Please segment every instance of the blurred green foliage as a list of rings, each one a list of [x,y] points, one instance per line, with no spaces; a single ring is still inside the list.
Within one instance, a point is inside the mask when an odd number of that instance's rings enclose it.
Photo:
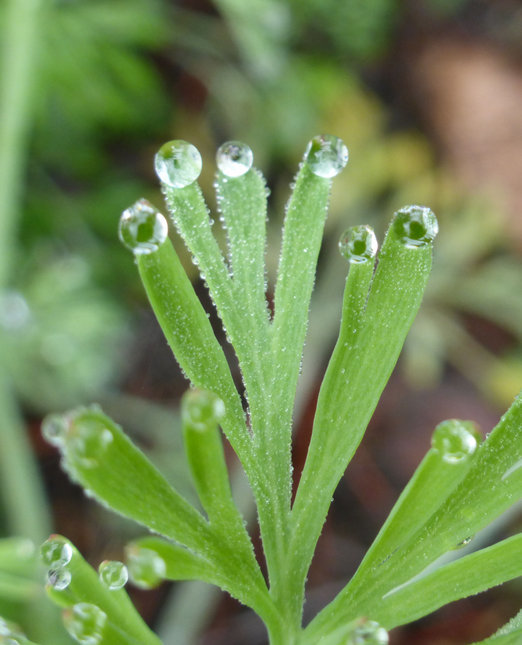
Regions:
[[[214,150],[225,139],[247,140],[271,185],[273,212],[280,212],[303,142],[319,132],[332,132],[346,140],[353,161],[335,186],[315,298],[321,299],[320,318],[311,324],[319,357],[332,343],[338,316],[335,303],[344,277],[337,270],[337,237],[347,224],[372,223],[380,233],[391,212],[407,202],[428,203],[437,214],[442,225],[433,274],[424,306],[408,339],[402,364],[412,383],[429,387],[439,382],[448,364],[460,371],[502,408],[510,401],[522,378],[522,291],[520,263],[497,208],[480,195],[468,196],[439,161],[428,139],[413,127],[396,128],[397,114],[365,80],[377,78],[412,15],[410,5],[392,0],[287,0],[219,0],[197,3],[161,0],[5,0],[0,5],[0,31],[4,39],[3,69],[17,69],[7,35],[29,34],[30,41],[19,45],[33,54],[24,94],[24,115],[16,150],[0,144],[18,184],[7,175],[0,196],[15,223],[5,242],[12,256],[11,278],[0,298],[0,349],[3,369],[1,387],[37,412],[66,408],[80,401],[104,397],[117,388],[125,373],[124,352],[136,353],[136,340],[131,344],[130,319],[145,302],[127,254],[116,239],[118,213],[141,195],[160,203],[150,164],[151,152],[167,139],[184,138],[197,145],[206,161],[201,180],[210,195]],[[426,0],[416,4],[417,12],[442,21],[474,8],[473,1]],[[490,321],[508,340],[500,352],[485,346],[468,327],[469,316]],[[35,32],[8,23],[18,6],[28,24],[35,11]],[[0,115],[4,121],[13,97],[4,93],[0,99]],[[4,414],[3,426],[20,424],[22,419]],[[267,259],[273,276],[277,253]],[[5,519],[2,532],[10,533],[9,522]]]

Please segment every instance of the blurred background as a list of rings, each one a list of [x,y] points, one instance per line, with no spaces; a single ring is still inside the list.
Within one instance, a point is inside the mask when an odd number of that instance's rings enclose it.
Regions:
[[[370,223],[382,238],[394,209],[409,203],[429,204],[440,220],[433,273],[422,309],[360,449],[339,486],[309,577],[307,619],[326,604],[354,571],[401,490],[427,449],[434,426],[444,418],[474,419],[487,434],[522,384],[522,75],[522,7],[517,0],[1,0],[0,149],[0,615],[19,622],[35,640],[54,645],[69,643],[51,606],[44,600],[27,537],[38,545],[52,530],[67,535],[95,567],[104,558],[122,558],[122,544],[140,533],[136,527],[93,504],[61,472],[56,451],[39,437],[43,415],[96,401],[120,423],[180,490],[192,496],[180,440],[177,405],[186,386],[148,306],[131,256],[116,239],[120,212],[142,196],[164,207],[151,163],[158,147],[169,139],[182,138],[198,146],[205,162],[200,182],[211,207],[215,205],[212,187],[215,149],[226,139],[247,141],[271,189],[267,269],[273,278],[277,265],[282,217],[291,182],[308,140],[319,132],[339,135],[350,148],[350,164],[335,181],[320,263],[296,413],[295,467],[303,465],[319,384],[337,332],[346,267],[336,250],[338,237],[347,225]],[[219,591],[193,583],[163,586],[152,592],[130,590],[141,612],[167,645],[265,645],[262,623]],[[391,644],[454,645],[484,639],[515,613],[522,593],[519,581],[447,607],[429,617],[393,632]],[[501,538],[520,529],[521,516],[510,512],[471,544]],[[173,240],[205,304],[209,300],[181,243]],[[235,492],[248,517],[254,515],[244,481],[238,475]]]

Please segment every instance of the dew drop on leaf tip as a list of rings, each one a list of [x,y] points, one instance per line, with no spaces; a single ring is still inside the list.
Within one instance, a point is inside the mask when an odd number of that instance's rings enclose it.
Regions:
[[[442,422],[436,427],[432,436],[431,443],[432,448],[439,453],[443,461],[450,464],[457,464],[468,460],[475,452],[481,441],[480,434],[472,422],[466,421],[467,422],[452,419]]]
[[[348,149],[342,140],[338,137],[331,135],[317,135],[310,140],[306,149],[304,158],[311,171],[316,175],[323,178],[331,178],[339,174],[348,163],[349,155]]]
[[[342,256],[351,263],[356,264],[364,263],[375,258],[378,248],[378,244],[377,239],[373,230],[370,226],[364,225],[349,227],[342,235],[339,241],[339,250]]]
[[[122,589],[128,581],[128,571],[126,565],[119,561],[105,561],[100,564],[98,571],[100,580],[105,587],[112,591]]]
[[[147,255],[157,250],[166,239],[168,235],[168,225],[166,219],[154,206],[144,199],[140,199],[134,204],[123,212],[120,218],[118,231],[120,240],[136,255]]]
[[[430,208],[424,206],[414,205],[409,205],[395,212],[393,220],[393,226],[396,234],[402,243],[408,248],[417,248],[426,246],[435,238],[438,233],[438,222],[436,216]]]
[[[79,643],[83,645],[97,645],[102,642],[103,636],[103,632],[107,619],[105,612],[95,605],[88,603],[77,603],[70,608],[64,611],[63,618],[64,626],[72,637]]]
[[[182,416],[185,423],[189,424],[194,428],[198,430],[204,431],[211,425],[219,422],[225,414],[225,406],[223,401],[214,393],[206,390],[193,389],[188,391],[183,397]]]
[[[40,555],[43,563],[51,569],[57,569],[65,566],[72,560],[73,550],[70,544],[63,537],[54,535],[48,538],[40,547]]]
[[[164,560],[154,550],[135,546],[131,546],[127,548],[127,561],[128,571],[130,579],[135,586],[144,589],[150,589],[156,587],[164,580],[166,573],[166,565]]]
[[[378,622],[366,619],[360,619],[357,624],[350,633],[345,645],[388,645],[389,641],[389,635],[385,628],[381,626]]]
[[[193,183],[200,175],[202,168],[202,159],[200,153],[194,145],[182,140],[174,140],[166,143],[161,147],[155,156],[154,163],[155,172],[160,180],[163,184],[172,188],[183,188]]]
[[[72,574],[66,567],[62,566],[57,568],[49,569],[47,573],[47,580],[48,584],[56,590],[59,591],[66,589],[69,585],[72,579]]]
[[[99,462],[114,439],[111,431],[101,423],[97,421],[87,420],[76,422],[73,427],[70,438],[68,438],[68,449],[67,456],[70,456],[82,466],[86,468],[92,468],[98,466]]]
[[[60,414],[51,414],[46,416],[42,422],[41,431],[43,438],[50,444],[57,447],[63,446],[69,424],[66,417]]]
[[[253,153],[250,147],[245,143],[238,141],[229,141],[222,144],[218,149],[216,155],[216,162],[219,170],[228,177],[233,178],[239,177],[247,173],[253,165]]]

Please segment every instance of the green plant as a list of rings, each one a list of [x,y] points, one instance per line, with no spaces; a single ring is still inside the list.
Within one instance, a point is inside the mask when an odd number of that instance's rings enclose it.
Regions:
[[[332,179],[348,162],[348,150],[338,138],[324,135],[311,140],[287,206],[272,315],[267,304],[264,261],[267,189],[262,175],[252,167],[252,153],[247,146],[234,141],[219,148],[216,186],[219,208],[228,239],[228,259],[224,258],[212,230],[209,213],[196,181],[202,167],[196,148],[180,140],[164,144],[155,159],[170,214],[207,285],[237,357],[244,385],[244,401],[233,381],[225,354],[167,236],[167,220],[143,199],[123,213],[119,228],[122,241],[133,250],[140,275],[152,306],[178,362],[193,385],[183,400],[182,421],[186,453],[202,510],[188,503],[161,475],[115,423],[95,406],[47,418],[42,429],[47,439],[61,450],[65,469],[86,491],[113,509],[158,533],[131,543],[127,550],[128,571],[135,583],[147,589],[162,580],[202,580],[220,587],[256,612],[265,623],[272,645],[348,645],[354,643],[388,643],[387,630],[427,614],[443,605],[521,575],[522,536],[517,535],[448,563],[438,559],[460,547],[520,498],[522,479],[520,435],[522,404],[520,395],[484,442],[470,421],[447,420],[435,428],[432,444],[351,581],[304,629],[301,625],[307,573],[335,488],[357,447],[394,366],[420,302],[431,266],[431,246],[439,225],[427,207],[409,206],[396,212],[377,259],[377,240],[369,226],[352,227],[341,237],[340,248],[349,263],[339,335],[321,387],[307,459],[292,505],[291,433],[293,411],[312,289]],[[79,643],[159,643],[158,639],[140,620],[123,589],[127,573],[120,563],[103,564],[99,577],[67,539],[53,535],[41,548],[48,571],[48,594],[64,611],[64,624]],[[263,576],[242,518],[233,499],[218,424],[222,428],[246,472],[256,500],[268,581]],[[485,643],[518,643],[522,632],[519,618]]]

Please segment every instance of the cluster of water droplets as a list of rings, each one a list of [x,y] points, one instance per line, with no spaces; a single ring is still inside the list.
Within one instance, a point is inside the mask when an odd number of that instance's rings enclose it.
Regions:
[[[154,162],[155,172],[162,183],[171,188],[183,188],[193,183],[200,175],[202,168],[202,159],[200,153],[194,145],[182,140],[174,140],[166,143],[161,147],[155,156]]]
[[[98,571],[100,580],[105,587],[112,591],[122,589],[128,581],[129,575],[127,567],[122,562],[113,560],[113,561],[105,560],[99,566]]]
[[[388,645],[389,641],[389,636],[387,630],[375,621],[361,618],[350,632],[345,644],[342,645]]]
[[[327,178],[331,178],[339,174],[348,163],[349,155],[348,149],[342,140],[338,137],[331,135],[317,135],[310,140],[305,151],[305,161],[313,173],[320,177]]]
[[[166,218],[151,204],[145,198],[138,201],[123,212],[120,218],[118,231],[120,240],[136,255],[146,255],[158,250],[168,236],[168,226]]]
[[[247,173],[253,165],[253,153],[250,147],[245,143],[238,141],[227,141],[218,148],[216,155],[216,162],[219,170],[228,177],[235,178],[239,177]]]
[[[443,461],[449,464],[458,464],[466,461],[471,458],[477,449],[481,441],[481,436],[473,423],[468,421],[462,421],[454,419],[450,419],[442,422],[436,426],[432,436],[431,443],[432,449],[438,452]]]
[[[67,568],[73,556],[73,550],[70,544],[63,538],[59,536],[52,536],[42,544],[40,548],[40,556],[42,561],[47,568],[47,583],[55,589],[59,591],[66,589],[70,584],[72,577],[70,570]]]
[[[134,585],[143,589],[151,589],[159,585],[165,579],[166,571],[166,564],[162,557],[154,550],[133,545],[127,548],[127,565],[130,580]]]
[[[407,248],[417,248],[422,247],[428,244],[435,238],[438,233],[438,224],[436,216],[430,208],[424,206],[414,205],[409,205],[395,212],[393,222],[393,226],[396,234]]]
[[[364,263],[375,258],[378,248],[378,242],[372,227],[365,225],[360,225],[348,228],[341,236],[339,243],[339,248],[341,255],[351,263],[356,264]]]
[[[65,627],[68,632],[76,641],[82,645],[98,645],[102,642],[104,634],[104,628],[107,621],[107,616],[104,611],[95,605],[88,603],[77,603],[63,613],[63,622]]]

